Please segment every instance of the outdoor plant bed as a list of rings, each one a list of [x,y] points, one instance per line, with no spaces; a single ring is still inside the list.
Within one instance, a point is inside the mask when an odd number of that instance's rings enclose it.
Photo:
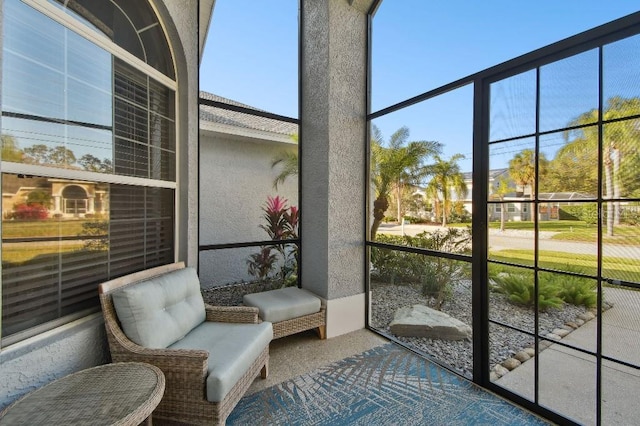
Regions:
[[[417,286],[389,284],[372,281],[371,312],[371,326],[387,334],[392,335],[389,326],[399,308],[416,304],[428,305],[428,301]],[[473,349],[471,340],[443,340],[419,337],[403,337],[397,336],[397,340],[437,359],[443,361],[456,371],[465,376],[471,378],[473,365]],[[490,329],[490,363],[491,367],[502,364],[524,350],[533,347],[534,341],[531,336],[506,328],[491,324]],[[533,332],[533,322],[534,314],[532,309],[510,303],[506,295],[492,292],[490,296],[489,317],[493,320]],[[568,324],[582,325],[585,321],[578,318],[594,318],[594,311],[583,306],[565,304],[559,309],[550,309],[539,314],[540,335],[545,336],[557,330],[566,329]],[[472,320],[471,281],[465,280],[453,285],[452,296],[443,306],[441,311],[471,326]],[[548,337],[555,340],[564,337],[555,335]]]

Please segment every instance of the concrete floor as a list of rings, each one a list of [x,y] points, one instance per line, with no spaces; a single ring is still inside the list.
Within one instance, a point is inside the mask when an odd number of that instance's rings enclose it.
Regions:
[[[256,379],[246,394],[250,394],[275,385],[314,370],[320,367],[360,353],[388,342],[388,340],[366,329],[364,329],[321,341],[313,330],[277,339],[270,344],[269,374],[266,380]]]
[[[558,345],[552,345],[541,353],[494,382],[533,401],[534,397],[535,361],[539,363],[540,378],[539,385],[540,404],[547,407],[584,425],[595,425],[596,397],[596,361],[595,357]],[[614,288],[605,288],[605,299],[614,305],[602,314],[603,353],[608,356],[619,359],[634,365],[640,365],[640,316],[637,311],[640,306],[640,292]],[[638,393],[640,389],[640,371],[615,363],[604,361],[602,371],[602,425],[640,425],[640,404],[638,404]],[[597,319],[588,322],[565,337],[562,341],[574,347],[596,351]]]

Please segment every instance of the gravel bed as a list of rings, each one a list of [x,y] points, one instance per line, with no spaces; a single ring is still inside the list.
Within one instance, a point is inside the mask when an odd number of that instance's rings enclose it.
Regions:
[[[415,304],[428,305],[428,301],[421,294],[418,288],[408,285],[397,285],[372,282],[371,319],[371,326],[390,335],[389,326],[397,309]],[[466,377],[472,378],[473,361],[472,354],[473,349],[471,340],[452,341],[413,337],[395,337],[400,341],[445,363]],[[533,339],[528,335],[490,323],[490,366],[492,367],[511,357],[517,352],[533,345]],[[515,305],[507,301],[506,296],[496,293],[490,293],[489,319],[533,332],[534,315],[532,310]],[[201,290],[206,303],[222,306],[235,306],[242,305],[242,295],[269,290],[273,288],[272,284],[267,282],[254,282],[217,287]],[[471,301],[471,281],[464,281],[454,286],[452,298],[444,304],[442,311],[471,326],[472,322]],[[562,309],[551,309],[539,315],[540,331],[542,335],[562,327],[566,322],[573,321],[581,314],[586,312],[587,308],[565,304]]]
[[[422,296],[418,289],[411,286],[372,283],[371,323],[373,327],[391,335],[389,326],[397,309],[415,304],[428,305],[426,298]],[[411,346],[444,362],[466,377],[472,377],[473,360],[472,356],[473,350],[471,340],[452,341],[414,337],[397,337],[398,340]],[[511,357],[516,353],[534,344],[533,337],[498,325],[490,324],[490,363],[491,367]],[[509,303],[504,294],[490,293],[489,319],[533,332],[534,314],[532,310]],[[472,325],[471,296],[471,285],[469,280],[456,285],[451,299],[444,304],[442,311],[470,326]],[[585,307],[566,304],[562,309],[551,309],[546,312],[541,312],[539,316],[540,333],[543,335],[563,326],[567,321],[574,321],[577,316],[588,311]]]

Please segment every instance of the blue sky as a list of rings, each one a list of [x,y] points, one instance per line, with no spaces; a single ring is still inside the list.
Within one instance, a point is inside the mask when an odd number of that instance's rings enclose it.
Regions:
[[[640,4],[631,0],[539,0],[535,1],[491,0],[450,0],[444,3],[421,0],[384,0],[374,17],[372,88],[372,111],[377,110],[573,35],[639,10]],[[217,0],[201,66],[201,89],[279,114],[297,117],[297,52],[298,0]],[[465,171],[471,171],[471,118],[472,87],[465,87],[430,101],[379,119],[375,122],[386,138],[403,125],[409,127],[412,140],[437,140],[445,145],[444,158],[458,152],[467,155],[468,159],[460,164]]]

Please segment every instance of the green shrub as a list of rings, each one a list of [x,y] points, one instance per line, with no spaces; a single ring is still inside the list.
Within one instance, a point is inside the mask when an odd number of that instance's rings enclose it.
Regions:
[[[582,305],[588,308],[592,308],[596,306],[597,302],[597,294],[594,290],[595,286],[586,279],[578,277],[571,277],[567,276],[560,291],[559,296],[566,302],[577,306]]]
[[[595,307],[597,303],[596,282],[592,279],[576,276],[545,272],[541,272],[539,278],[540,282],[548,283],[558,288],[558,295],[564,302],[578,306],[582,305],[588,308]],[[571,265],[567,265],[562,269],[569,272],[582,273],[582,269]]]
[[[420,287],[424,296],[432,300],[435,308],[440,310],[444,302],[451,298],[452,288],[455,283],[468,278],[469,263],[438,257],[406,252],[392,249],[385,249],[374,247],[371,251],[371,262],[374,269],[372,273],[381,279],[396,284],[416,285]],[[401,236],[378,234],[376,238],[377,242],[402,246],[408,246],[453,253],[470,253],[470,230],[461,228],[448,228],[447,231],[437,231],[432,233],[424,232],[415,236]]]
[[[580,220],[590,225],[597,224],[598,220],[597,207],[595,203],[588,203],[584,204],[569,206],[561,206],[559,213],[559,218],[562,220]]]
[[[559,208],[559,220],[573,220],[577,221],[580,220],[580,211],[582,206],[563,206]]]
[[[404,218],[406,224],[407,223],[416,224],[427,223],[427,220],[419,217],[407,215],[406,215],[402,218]]]
[[[640,211],[636,211],[628,209],[622,209],[621,214],[621,221],[622,223],[627,225],[634,226],[640,225]]]
[[[535,303],[535,293],[533,277],[529,274],[509,273],[502,273],[492,278],[492,289],[497,292],[506,295],[511,302],[529,307],[533,307]],[[538,308],[542,311],[552,308],[561,308],[563,301],[558,295],[560,290],[556,284],[548,281],[539,281],[538,290]]]

